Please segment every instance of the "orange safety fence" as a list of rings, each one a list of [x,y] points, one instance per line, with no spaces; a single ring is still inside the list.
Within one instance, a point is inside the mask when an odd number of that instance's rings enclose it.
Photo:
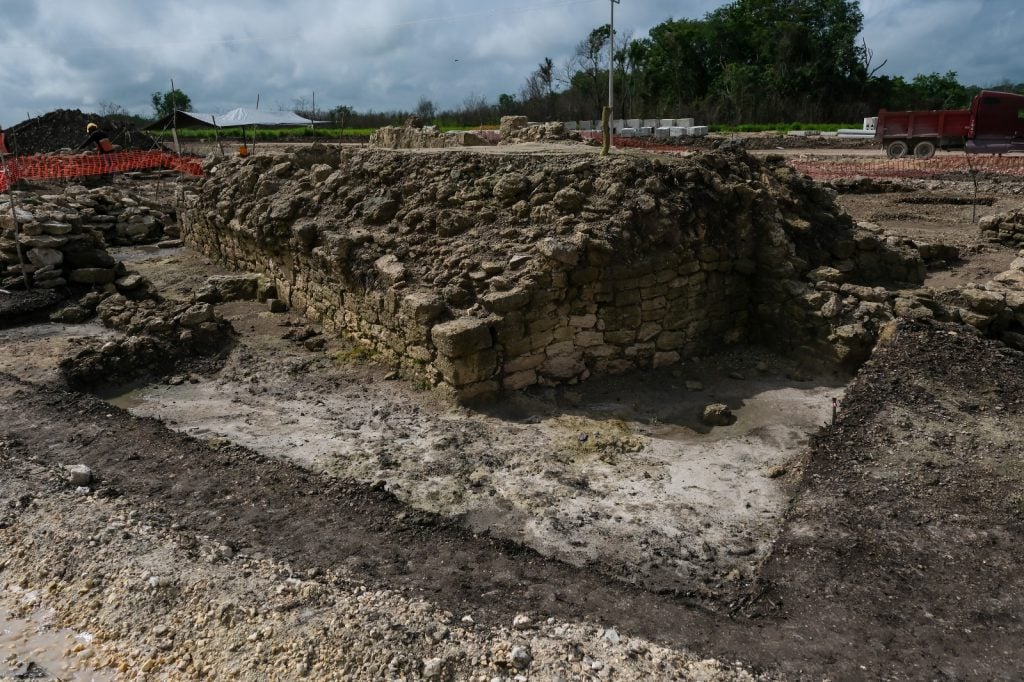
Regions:
[[[798,172],[818,181],[825,181],[845,178],[898,179],[933,178],[975,172],[985,174],[1005,175],[1024,178],[1024,156],[966,155],[938,157],[926,160],[912,159],[899,159],[831,160],[825,159],[807,160],[791,159],[787,163]]]
[[[5,168],[0,168],[0,192],[5,191],[10,184],[22,179],[33,180],[58,180],[97,175],[105,175],[114,173],[158,169],[165,169],[196,176],[202,175],[202,159],[195,157],[180,157],[172,153],[158,150],[148,151],[131,150],[104,154],[54,155],[40,155],[16,157],[5,160]]]

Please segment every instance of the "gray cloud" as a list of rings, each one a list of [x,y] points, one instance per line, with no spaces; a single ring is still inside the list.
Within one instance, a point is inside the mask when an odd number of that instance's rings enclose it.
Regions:
[[[150,93],[169,89],[170,79],[191,96],[196,110],[222,111],[241,105],[253,106],[259,93],[262,108],[291,108],[297,98],[309,99],[315,90],[318,106],[345,104],[361,110],[411,109],[422,95],[442,107],[458,106],[470,95],[494,100],[503,92],[517,94],[526,77],[545,56],[561,66],[591,29],[608,21],[608,0],[525,0],[519,5],[471,0],[306,0],[298,2],[251,0],[245,4],[191,0],[163,4],[125,0],[99,0],[89,3],[56,0],[3,0],[4,19],[0,24],[0,124],[7,125],[56,108],[98,109],[100,102],[114,102],[142,114],[150,114]],[[1019,38],[1013,32],[1024,16],[1017,0],[861,0],[866,20],[864,37],[875,52],[875,63],[889,59],[882,73],[912,77],[917,73],[957,71],[964,81],[986,85],[1005,78],[1024,82],[1024,61],[1017,54]],[[616,26],[639,37],[667,18],[698,18],[723,2],[714,0],[624,0],[616,8]]]

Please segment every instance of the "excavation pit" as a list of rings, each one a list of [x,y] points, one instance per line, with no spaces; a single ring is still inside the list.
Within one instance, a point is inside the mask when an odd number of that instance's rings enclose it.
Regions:
[[[151,417],[216,447],[238,444],[271,458],[283,458],[335,477],[383,486],[412,508],[458,518],[472,532],[515,542],[551,557],[651,589],[713,599],[755,577],[776,536],[799,473],[807,437],[828,423],[833,399],[843,397],[844,377],[802,375],[794,363],[759,349],[743,348],[713,358],[689,360],[673,369],[637,371],[614,377],[599,377],[574,387],[532,388],[475,410],[453,405],[404,381],[383,381],[386,367],[332,361],[332,347],[314,357],[300,345],[281,342],[280,327],[257,323],[253,332],[245,322],[258,315],[255,303],[220,306],[242,335],[222,371],[177,382],[137,386],[105,395],[110,402],[140,417]],[[699,422],[703,406],[717,402],[728,404],[737,418],[732,425],[710,428]]]

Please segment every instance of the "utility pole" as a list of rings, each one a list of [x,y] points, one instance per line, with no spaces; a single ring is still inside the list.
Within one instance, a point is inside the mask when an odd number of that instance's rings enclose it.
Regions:
[[[602,119],[603,143],[601,155],[606,155],[609,153],[612,133],[611,128],[611,119],[614,109],[614,88],[613,79],[614,57],[614,9],[615,5],[620,3],[620,0],[610,0],[610,22],[609,45],[608,86],[608,104],[604,109],[602,113]]]

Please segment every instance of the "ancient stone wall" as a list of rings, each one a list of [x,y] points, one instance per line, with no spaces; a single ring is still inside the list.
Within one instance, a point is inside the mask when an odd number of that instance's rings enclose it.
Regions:
[[[35,287],[52,289],[69,283],[86,285],[107,284],[124,275],[124,271],[105,250],[106,246],[154,242],[169,233],[177,235],[175,218],[156,205],[151,206],[143,199],[112,187],[89,188],[79,185],[68,185],[62,192],[45,195],[17,192],[16,209],[12,212],[6,199],[0,215],[0,285],[14,287],[22,283],[22,269]],[[19,262],[18,249],[20,244],[23,263]]]
[[[841,294],[840,287],[877,280],[920,280],[924,269],[918,254],[857,231],[851,220],[837,211],[830,194],[780,164],[765,164],[742,153],[709,154],[683,159],[620,156],[604,160],[592,154],[483,154],[468,152],[423,153],[364,150],[339,152],[320,147],[298,156],[266,156],[212,161],[202,182],[180,196],[181,237],[211,257],[236,268],[264,273],[274,280],[279,296],[332,331],[355,335],[396,359],[406,373],[449,387],[462,399],[505,389],[579,381],[592,374],[666,365],[745,340],[792,350],[803,346],[841,358],[863,343],[861,330],[876,323],[853,293]],[[834,332],[845,325],[857,326],[837,337]]]
[[[384,126],[373,131],[370,136],[369,142],[371,146],[389,149],[410,149],[445,148],[475,146],[488,146],[490,142],[469,131],[452,132],[442,132],[434,126],[430,126],[421,128],[409,126]]]

